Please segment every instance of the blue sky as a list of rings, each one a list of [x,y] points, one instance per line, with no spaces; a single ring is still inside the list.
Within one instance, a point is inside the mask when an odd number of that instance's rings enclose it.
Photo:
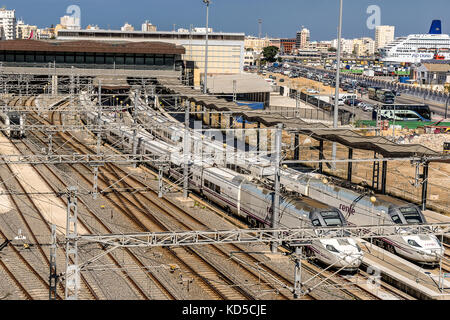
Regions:
[[[82,25],[97,24],[102,28],[119,29],[126,21],[139,29],[142,22],[148,20],[157,26],[159,30],[172,30],[173,26],[189,28],[190,24],[201,27],[205,22],[205,7],[202,0],[0,0],[0,5],[10,9],[16,9],[16,17],[24,19],[26,23],[35,24],[41,27],[59,23],[59,17],[65,15],[67,6],[75,4],[80,6]],[[339,0],[213,0],[210,9],[210,25],[215,31],[236,32],[258,35],[258,18],[263,19],[262,32],[274,37],[295,37],[295,32],[303,25],[311,30],[311,40],[328,40],[336,38],[338,19],[337,14]],[[374,37],[374,31],[367,28],[366,21],[369,16],[366,12],[369,5],[378,5],[381,10],[381,24],[396,26],[396,36],[428,32],[432,19],[441,19],[443,23],[443,33],[450,33],[450,0],[344,0],[343,38],[350,38],[366,36]]]

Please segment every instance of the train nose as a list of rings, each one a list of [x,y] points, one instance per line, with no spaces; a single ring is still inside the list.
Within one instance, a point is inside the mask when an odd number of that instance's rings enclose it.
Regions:
[[[350,256],[346,256],[345,259],[344,259],[347,264],[354,267],[358,267],[361,263],[361,256],[357,255],[352,255]]]

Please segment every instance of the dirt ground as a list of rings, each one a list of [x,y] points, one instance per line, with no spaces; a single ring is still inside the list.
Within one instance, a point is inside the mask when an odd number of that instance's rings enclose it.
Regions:
[[[297,78],[290,78],[286,76],[276,73],[268,73],[264,77],[266,78],[270,75],[276,77],[276,81],[277,85],[282,86],[287,86],[291,88],[303,90],[312,89],[318,90],[321,95],[335,95],[335,88],[327,86],[325,86],[320,82],[301,77]],[[341,88],[339,93],[345,93]],[[279,79],[284,79],[284,82],[280,82]]]

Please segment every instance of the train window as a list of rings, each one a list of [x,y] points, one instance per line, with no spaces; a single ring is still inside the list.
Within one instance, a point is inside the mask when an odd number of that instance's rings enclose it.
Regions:
[[[348,239],[337,239],[337,240],[339,244],[339,245],[343,246],[346,245],[350,245],[350,241],[349,243]]]
[[[403,215],[407,223],[423,223],[422,219],[419,213],[416,208],[412,207],[405,207],[399,209],[400,211]]]
[[[313,221],[312,219],[312,224],[315,226],[321,226],[321,224],[319,220],[318,219],[314,219]]]
[[[342,224],[342,222],[337,212],[331,211],[333,212],[321,212],[321,216],[322,216],[327,226],[341,226]]]
[[[393,222],[397,224],[401,224],[402,223],[400,218],[396,215],[393,215],[392,218]]]
[[[214,191],[219,194],[220,194],[221,191],[220,186],[218,186],[211,182],[205,179],[204,182],[204,186],[209,189]]]

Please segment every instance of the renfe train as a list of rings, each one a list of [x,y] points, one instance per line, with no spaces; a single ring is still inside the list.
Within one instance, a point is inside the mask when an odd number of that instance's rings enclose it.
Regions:
[[[282,168],[281,173],[281,184],[285,190],[292,191],[337,208],[345,212],[349,224],[361,226],[370,225],[393,225],[406,226],[410,224],[418,224],[427,223],[425,218],[418,207],[413,204],[383,195],[377,195],[375,203],[371,201],[371,196],[362,194],[354,190],[330,183],[326,177],[318,174],[302,173],[291,168]],[[268,158],[251,156],[247,154],[227,157],[223,154],[234,153],[234,147],[223,145],[220,141],[202,136],[201,133],[191,130],[192,141],[201,140],[202,150],[212,158],[219,162],[226,162],[226,166],[240,172],[249,172],[254,176],[273,181],[274,171],[272,162]],[[421,264],[437,264],[444,251],[443,247],[435,235],[421,236],[402,236],[398,235],[381,239],[376,243],[390,252]],[[155,121],[154,135],[159,133],[159,138],[178,146],[183,146],[182,138],[184,134],[184,126],[166,114],[166,117],[159,115],[152,111],[148,111],[149,115],[145,121]],[[139,101],[138,107],[140,111],[149,110]],[[415,218],[410,218],[415,211]],[[171,125],[161,126],[168,123]]]
[[[5,112],[0,112],[0,122],[6,127],[1,131],[8,137],[14,139],[19,139],[25,136],[24,124],[25,118],[24,114],[20,113],[16,111],[9,111]],[[15,126],[12,129],[11,126]]]
[[[318,174],[305,173],[289,168],[282,168],[281,173],[281,184],[285,190],[292,191],[337,208],[346,213],[346,218],[350,224],[361,226],[368,225],[398,225],[407,228],[407,224],[416,224],[427,223],[425,218],[418,207],[405,201],[383,195],[377,195],[375,203],[371,201],[371,196],[362,194],[354,190],[330,183],[326,177]],[[193,141],[201,140],[202,150],[212,158],[219,162],[225,162],[228,167],[241,172],[249,172],[254,176],[273,181],[274,173],[273,164],[269,159],[262,157],[252,157],[247,154],[228,157],[223,154],[234,153],[234,148],[228,145],[223,145],[220,141],[202,136],[201,133],[191,130],[191,136]],[[437,264],[444,251],[443,247],[435,235],[421,236],[402,236],[398,235],[381,239],[376,243],[391,252],[421,264]],[[154,121],[155,127],[151,131],[161,139],[178,146],[183,147],[182,138],[184,134],[184,126],[173,119],[167,113],[165,117],[147,109],[140,100],[138,106],[140,111],[149,110],[145,121]],[[417,212],[417,217],[413,219],[408,219],[412,212]],[[170,123],[170,125],[160,125]],[[405,212],[409,212],[405,217]]]
[[[361,194],[357,191],[332,184],[323,176],[317,174],[303,173],[290,168],[282,168],[281,173],[281,185],[285,190],[294,192],[339,209],[345,212],[349,224],[361,226],[370,225],[396,225],[406,228],[410,224],[427,223],[418,206],[391,197],[378,195],[375,202],[370,201],[370,196]],[[217,163],[221,163],[239,172],[248,172],[254,177],[273,181],[274,173],[273,165],[269,159],[262,157],[251,157],[247,153],[244,157],[238,154],[234,156],[225,156],[229,153],[234,154],[234,148],[219,141],[203,136],[201,132],[191,131],[192,149],[193,151],[200,142],[203,152]],[[399,235],[382,239],[378,244],[392,252],[418,263],[426,264],[433,264],[438,263],[444,251],[443,247],[435,236],[431,235],[425,236],[403,236]],[[140,100],[138,106],[139,110],[148,112],[145,119],[147,125],[154,124],[152,134],[180,150],[183,148],[184,126],[169,116],[164,116],[146,107]],[[124,140],[132,141],[132,132],[123,132],[122,135],[131,135]],[[413,212],[417,213],[416,218],[412,218]],[[94,114],[92,120],[95,121]]]
[[[210,200],[231,213],[245,219],[254,227],[272,227],[272,208],[274,192],[255,182],[251,176],[240,174],[230,169],[217,167],[205,159],[191,164],[189,169],[192,174],[189,181],[190,189],[197,190]],[[347,223],[342,213],[337,209],[310,199],[286,196],[280,198],[279,228],[318,227],[334,227],[345,226]],[[309,256],[335,268],[350,271],[357,270],[362,261],[363,252],[354,239],[347,237],[343,234],[339,239],[325,239],[313,241],[306,246],[306,252]],[[170,175],[177,179],[181,178],[180,168],[183,158],[182,148],[167,143],[157,139],[148,132],[140,130],[135,137],[140,140],[138,152],[160,156],[166,156],[173,165],[169,170]],[[103,137],[107,142],[119,147],[128,147],[133,138],[133,131],[122,128],[117,128],[110,131]],[[86,114],[85,123],[97,123],[98,113],[91,112]],[[103,124],[110,123],[114,120],[102,114],[100,118]],[[90,102],[82,98],[84,105]]]

